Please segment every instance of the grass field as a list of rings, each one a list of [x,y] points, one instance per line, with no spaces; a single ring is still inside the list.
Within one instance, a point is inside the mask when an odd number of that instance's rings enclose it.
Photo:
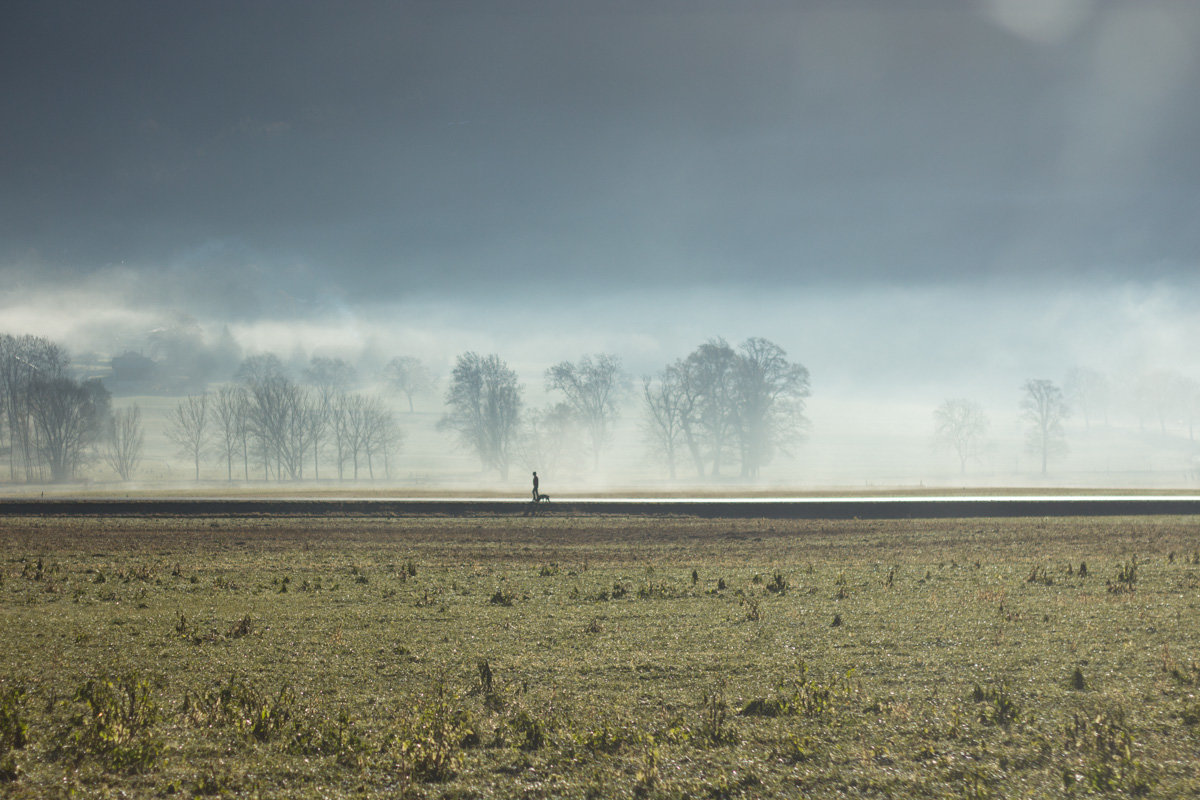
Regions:
[[[38,797],[934,797],[1193,796],[1200,792],[1200,525],[1183,518],[862,522],[799,522],[546,516],[540,518],[404,519],[0,519],[0,797]]]

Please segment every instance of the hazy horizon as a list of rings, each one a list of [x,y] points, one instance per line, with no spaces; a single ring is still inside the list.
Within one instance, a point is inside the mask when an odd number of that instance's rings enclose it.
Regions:
[[[632,3],[264,3],[45,2],[9,8],[0,35],[0,111],[6,120],[0,167],[0,332],[46,336],[67,346],[78,361],[146,350],[155,329],[195,323],[209,342],[227,335],[244,355],[273,351],[286,361],[340,356],[371,373],[395,356],[416,356],[444,377],[463,351],[498,354],[514,368],[539,406],[546,367],[591,353],[614,353],[636,383],[712,338],[766,337],[811,371],[811,433],[789,475],[823,468],[851,479],[855,470],[834,463],[839,441],[871,427],[860,418],[891,419],[913,442],[896,446],[910,463],[938,402],[963,396],[983,403],[1006,438],[1016,437],[1021,383],[1090,368],[1127,387],[1159,370],[1200,382],[1200,236],[1195,187],[1200,186],[1199,5],[1101,0],[920,0],[900,7],[864,2]],[[894,474],[889,454],[861,447],[862,476]]]

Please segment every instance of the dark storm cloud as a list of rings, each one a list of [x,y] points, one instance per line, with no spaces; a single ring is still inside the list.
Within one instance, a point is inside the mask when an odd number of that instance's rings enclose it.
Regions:
[[[557,291],[596,291],[616,284],[805,286],[846,281],[888,284],[937,283],[981,276],[1166,277],[1194,270],[1200,243],[1194,187],[1200,185],[1198,63],[1191,51],[1200,31],[1200,8],[1189,3],[989,2],[744,4],[692,3],[28,3],[7,7],[1,33],[0,259],[8,268],[67,278],[127,266],[150,300],[211,299],[242,315],[335,300],[522,290],[533,281]]]

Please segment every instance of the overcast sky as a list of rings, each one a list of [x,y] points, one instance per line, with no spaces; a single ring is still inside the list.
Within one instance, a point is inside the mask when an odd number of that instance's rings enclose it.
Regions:
[[[885,370],[903,352],[935,351],[967,371],[981,368],[969,342],[992,342],[992,357],[1015,371],[1065,369],[1092,344],[1135,362],[1151,347],[1190,354],[1200,235],[1200,3],[1057,0],[858,2],[590,2],[119,2],[7,2],[0,17],[0,275],[8,286],[0,329],[46,324],[46,285],[108,295],[73,307],[60,327],[120,317],[134,327],[161,308],[262,331],[261,321],[343,333],[406,313],[408,347],[499,347],[521,325],[550,347],[641,347],[647,359],[684,354],[637,338],[696,343],[710,336],[771,335],[801,360]]]

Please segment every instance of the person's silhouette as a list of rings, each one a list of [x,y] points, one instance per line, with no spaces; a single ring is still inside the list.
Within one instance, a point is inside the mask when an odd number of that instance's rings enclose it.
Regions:
[[[532,482],[533,486],[532,490],[533,502],[538,502],[539,498],[539,479],[535,470],[532,475]]]

